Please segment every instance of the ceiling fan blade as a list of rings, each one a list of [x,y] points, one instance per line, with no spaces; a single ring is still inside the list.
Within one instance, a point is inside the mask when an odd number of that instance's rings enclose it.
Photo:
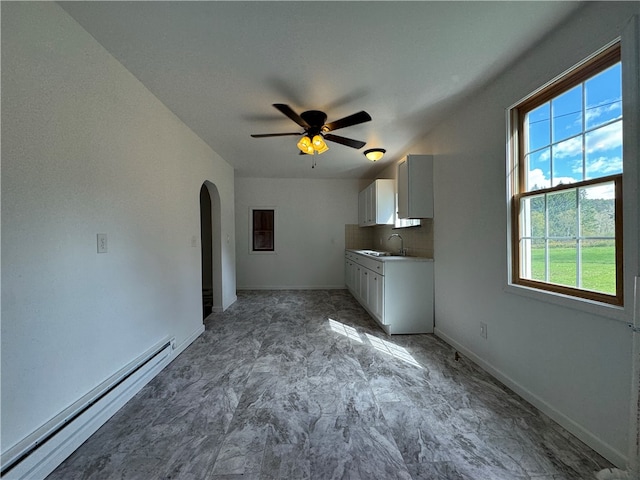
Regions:
[[[351,115],[327,124],[323,126],[323,131],[331,131],[367,122],[372,120],[371,116],[365,111],[361,111]]]
[[[310,125],[287,105],[285,104],[274,104],[272,105],[282,113],[306,130],[310,128]]]
[[[361,148],[367,143],[364,142],[348,138],[331,134],[325,134],[324,136],[325,140],[327,140],[347,146],[357,149]]]
[[[259,134],[251,134],[251,137],[256,138],[276,137],[283,136],[298,136],[302,134],[303,133],[296,133],[290,132],[292,133],[279,133]]]

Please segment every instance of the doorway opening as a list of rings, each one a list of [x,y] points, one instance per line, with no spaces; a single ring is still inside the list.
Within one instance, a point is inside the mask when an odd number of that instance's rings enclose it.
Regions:
[[[201,249],[202,281],[202,305],[203,319],[207,317],[213,312],[222,311],[222,296],[221,247],[221,225],[220,220],[221,214],[219,192],[213,183],[207,181],[201,186],[200,193]]]

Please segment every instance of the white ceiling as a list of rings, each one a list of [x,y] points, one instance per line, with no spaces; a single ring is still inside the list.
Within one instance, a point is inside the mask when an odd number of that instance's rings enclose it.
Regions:
[[[236,176],[294,178],[370,178],[387,165],[405,154],[410,145],[429,131],[444,112],[493,78],[581,5],[577,2],[493,2],[361,1],[207,2],[110,2],[62,2],[61,6],[205,142],[236,169]],[[339,135],[368,142],[361,151],[330,142],[329,151],[317,157],[317,168],[311,169],[311,157],[297,155],[297,136],[253,139],[251,133],[296,132],[303,130],[270,105],[274,103],[286,103],[297,112],[314,109],[326,111],[330,122],[364,109],[373,117],[373,121],[332,132]],[[372,147],[386,148],[387,156],[375,165],[369,162],[361,152]]]

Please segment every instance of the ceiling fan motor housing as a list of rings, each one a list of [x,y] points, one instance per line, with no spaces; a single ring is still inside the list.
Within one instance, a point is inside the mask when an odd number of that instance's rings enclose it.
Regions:
[[[310,110],[301,113],[300,116],[310,127],[307,131],[311,137],[321,133],[323,127],[326,121],[327,116],[324,112],[316,110]]]

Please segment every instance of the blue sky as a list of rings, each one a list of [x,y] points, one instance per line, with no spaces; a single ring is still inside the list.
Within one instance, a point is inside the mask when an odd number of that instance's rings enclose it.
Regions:
[[[542,188],[615,174],[622,172],[622,113],[621,90],[621,64],[617,64],[533,110],[527,116],[529,131],[528,141],[529,167],[527,182],[530,187]],[[602,195],[609,197],[612,193],[602,191]],[[586,133],[582,135],[583,125]]]

